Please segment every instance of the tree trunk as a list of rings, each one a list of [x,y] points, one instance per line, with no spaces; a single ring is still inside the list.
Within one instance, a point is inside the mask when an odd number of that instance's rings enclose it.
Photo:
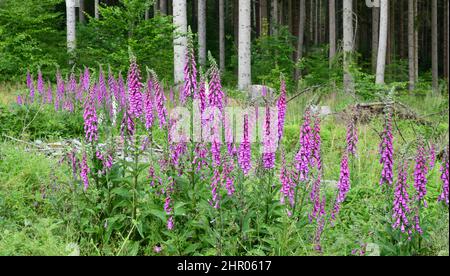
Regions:
[[[198,0],[198,45],[199,64],[203,67],[205,67],[206,63],[206,0]]]
[[[180,85],[184,79],[184,71],[185,61],[187,50],[187,40],[186,36],[187,30],[187,9],[186,0],[173,0],[173,23],[175,28],[174,41],[174,81],[176,85]]]
[[[377,62],[376,79],[376,84],[384,84],[386,57],[387,42],[388,34],[388,24],[389,4],[389,0],[380,0],[380,17],[379,42]]]
[[[409,91],[413,91],[415,88],[415,40],[414,19],[414,1],[416,0],[408,0],[408,53],[409,75]]]
[[[372,72],[376,74],[377,62],[378,47],[379,41],[378,43],[379,35],[379,26],[380,12],[380,8],[376,7],[372,7]]]
[[[449,12],[448,14],[449,5],[448,7],[449,1],[447,0],[444,3],[444,53],[444,60],[443,58],[444,66],[444,77],[446,80],[448,86],[449,74],[449,53],[448,55],[449,49],[449,30],[448,32],[449,24]]]
[[[262,36],[266,36],[268,33],[268,19],[267,4],[267,0],[260,0],[260,32]]]
[[[353,25],[353,13],[352,0],[343,0],[343,46],[344,60],[343,64],[344,72],[344,92],[353,94],[354,90],[353,79],[350,70],[350,66],[352,61],[353,47],[354,32]]]
[[[250,84],[251,86],[251,53],[250,49],[251,45],[251,30],[250,26],[251,22],[250,15],[251,17],[251,8],[250,1],[239,1],[239,49],[238,53],[239,57],[238,64],[238,87],[241,91],[247,89]]]
[[[335,13],[336,8],[335,4],[335,0],[329,0],[329,65],[331,69],[333,62],[333,61],[336,54],[336,11]]]
[[[278,23],[278,0],[274,0],[276,1],[270,1],[272,2],[271,13],[271,35],[276,35],[277,33],[277,26],[276,26]]]
[[[84,0],[79,0],[79,5],[80,3],[79,10],[79,22],[83,24],[84,22],[85,24],[85,16],[84,11],[85,9]]]
[[[99,0],[94,0],[94,17],[97,19],[99,19]]]
[[[67,20],[66,25],[67,23],[67,51],[69,58],[69,64],[73,64],[74,62],[74,52],[76,48],[76,30],[75,26],[76,26],[75,4],[75,0],[66,0],[66,4]]]
[[[420,26],[415,26],[414,29],[414,78],[416,83],[418,81],[419,73],[419,29],[418,27]],[[413,19],[417,18],[418,14],[418,1],[420,0],[415,0],[414,9],[414,14]]]
[[[298,27],[299,31],[297,47],[297,59],[296,57],[297,63],[303,56],[304,40],[306,11],[306,6],[305,1],[307,0],[300,0],[299,11],[299,25]],[[295,73],[295,80],[298,81],[301,75],[301,70],[297,67],[296,66]]]
[[[317,3],[321,0],[316,0],[315,3],[314,12],[315,10],[314,23],[314,44],[317,45],[318,45],[319,41],[318,42],[319,34],[319,3]]]
[[[149,20],[149,13],[150,13],[149,9],[146,9],[145,11],[144,18],[145,20]]]
[[[160,11],[162,15],[167,15],[167,0],[161,0],[159,1],[160,7]]]
[[[155,0],[153,6],[153,16],[155,17],[159,11],[159,5],[158,0]]]
[[[437,0],[432,0],[432,54],[432,81],[433,91],[435,94],[439,93],[438,73],[438,28],[437,24],[438,24],[437,20],[438,16],[437,11]]]
[[[220,69],[223,73],[225,70],[225,26],[224,21],[225,23],[224,5],[224,1],[226,0],[219,0],[219,59]]]

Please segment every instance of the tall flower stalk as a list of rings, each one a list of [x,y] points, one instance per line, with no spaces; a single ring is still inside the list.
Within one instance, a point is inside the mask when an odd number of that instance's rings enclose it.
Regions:
[[[379,147],[380,153],[380,164],[382,164],[382,170],[381,174],[380,185],[386,184],[390,186],[393,182],[393,162],[394,164],[393,156],[394,152],[393,145],[392,122],[392,114],[390,111],[386,114],[385,125],[384,129],[382,133],[382,139]]]
[[[393,219],[394,223],[392,225],[393,229],[398,229],[399,227],[403,234],[407,229],[409,224],[408,216],[410,212],[409,204],[410,200],[408,192],[408,185],[407,181],[408,169],[408,164],[405,160],[399,166],[398,178],[395,187],[393,209]]]

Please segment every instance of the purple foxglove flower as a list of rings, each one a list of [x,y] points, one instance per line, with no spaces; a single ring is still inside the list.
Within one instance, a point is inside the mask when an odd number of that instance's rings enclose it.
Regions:
[[[432,143],[430,147],[429,158],[429,167],[431,171],[434,168],[436,159],[436,154],[435,145],[433,144]]]
[[[225,187],[227,191],[227,195],[230,196],[231,196],[234,194],[235,190],[234,183],[234,179],[232,175],[231,175],[234,169],[234,167],[232,159],[227,159],[224,164],[223,171],[223,179],[225,182]]]
[[[128,109],[127,105],[128,97],[125,87],[123,78],[121,72],[119,72],[118,81],[118,85],[117,90],[118,88],[118,95],[119,99],[118,100],[121,112],[122,110],[126,110]]]
[[[81,165],[80,177],[81,177],[84,187],[84,191],[86,191],[89,186],[89,178],[88,176],[90,172],[90,169],[87,163],[87,158],[86,153],[83,153],[83,155]]]
[[[107,91],[106,82],[103,72],[102,68],[100,65],[99,72],[98,82],[97,93],[97,103],[99,107],[103,106],[104,102],[105,103],[107,95]]]
[[[200,113],[203,114],[207,106],[206,89],[206,84],[204,79],[202,76],[201,81],[199,87],[199,91],[196,95],[195,93],[194,99],[198,99],[199,101],[200,109]]]
[[[392,114],[389,112],[385,121],[385,126],[384,130],[382,134],[382,139],[379,147],[380,151],[380,164],[382,164],[382,170],[381,174],[380,185],[387,184],[390,186],[393,182],[393,162],[394,164],[393,157],[394,152],[393,145],[392,122]]]
[[[309,174],[309,165],[311,164],[311,160],[312,133],[310,125],[310,111],[308,107],[305,112],[303,125],[301,126],[300,135],[300,149],[295,157],[296,163],[296,167],[299,177],[299,181],[307,181]]]
[[[214,62],[213,61],[210,70],[209,92],[209,97],[208,99],[210,108],[211,107],[215,107],[219,109],[221,113],[223,112],[223,108],[224,102],[223,104],[224,94],[222,88],[220,76],[220,71],[217,66],[218,65]]]
[[[85,100],[84,109],[83,120],[84,118],[84,126],[86,141],[90,142],[97,141],[98,139],[98,122],[96,109],[94,100],[94,96],[97,89],[97,85],[94,85],[90,94]]]
[[[311,213],[310,215],[309,213],[309,219],[310,223],[314,220],[312,219],[317,219],[321,206],[320,194],[321,182],[321,174],[319,173],[316,180],[314,182],[311,190],[310,199],[313,205],[313,209]]]
[[[209,200],[209,204],[215,208],[216,209],[220,208],[219,207],[220,196],[219,193],[221,179],[220,176],[219,168],[215,167],[213,177],[211,183],[211,187],[212,199]]]
[[[408,165],[405,160],[399,167],[399,172],[394,194],[393,213],[393,220],[394,222],[392,226],[394,230],[400,228],[402,233],[404,233],[409,225],[408,216],[410,212],[409,203],[410,200],[408,192],[408,185],[407,181],[408,169]]]
[[[44,92],[45,88],[44,87],[44,81],[43,79],[41,70],[39,68],[38,72],[37,87],[37,88],[39,95],[42,96]]]
[[[208,165],[206,161],[207,159],[208,151],[204,143],[197,143],[194,151],[195,151],[194,159],[193,162],[196,166],[196,173],[198,173],[204,168]]]
[[[270,130],[271,126],[271,112],[269,106],[270,105],[266,105],[265,122],[264,128],[263,143],[263,152],[262,156],[263,162],[263,167],[266,169],[273,169],[275,166],[275,151],[273,145],[273,140],[271,136]]]
[[[129,109],[130,107],[130,114],[138,119],[142,115],[143,111],[143,104],[141,89],[143,86],[141,82],[140,71],[136,62],[136,57],[132,57],[128,73],[128,91],[130,104]]]
[[[28,70],[27,71],[27,86],[29,90],[29,99],[32,104],[34,102],[35,90],[34,85],[34,81],[32,76]]]
[[[184,70],[184,85],[182,93],[180,99],[181,99],[181,103],[184,105],[187,99],[193,95],[197,90],[197,71],[195,59],[193,46],[187,48],[189,49],[188,50],[186,56],[186,60]]]
[[[420,140],[418,147],[416,157],[416,162],[414,174],[414,189],[415,187],[417,193],[416,196],[416,200],[420,202],[423,201],[424,206],[427,207],[427,203],[425,199],[425,197],[427,193],[426,184],[427,186],[427,175],[428,171],[426,159],[425,154],[425,150],[422,142]]]
[[[118,102],[120,102],[119,92],[118,88],[118,84],[110,67],[109,66],[108,79],[108,85],[111,96],[114,96],[114,99]]]
[[[211,144],[212,166],[216,167],[220,166],[221,162],[221,142],[216,139],[215,138]]]
[[[251,149],[249,133],[249,128],[248,115],[244,115],[244,123],[243,138],[240,145],[238,153],[238,162],[240,167],[246,176],[249,172],[251,168]]]
[[[152,89],[153,85],[151,79],[149,78],[147,82],[147,90],[144,96],[144,101],[145,121],[145,126],[147,130],[151,129],[153,125],[154,114],[153,113],[153,105],[154,107],[153,100]]]
[[[284,128],[286,111],[287,104],[286,93],[286,86],[284,78],[281,79],[280,95],[277,102],[278,112],[278,140],[280,141],[282,137],[284,132]]]
[[[447,148],[444,154],[443,162],[440,170],[441,172],[441,179],[443,184],[442,185],[442,193],[439,195],[438,200],[439,202],[444,201],[448,206],[449,204],[449,148],[447,145]]]
[[[314,237],[314,249],[318,252],[322,252],[321,242],[321,237],[324,229],[325,223],[325,211],[326,201],[326,197],[324,196],[321,201],[317,218],[317,222],[316,231]]]
[[[83,83],[82,81],[83,88],[85,92],[89,92],[90,90],[90,75],[89,68],[85,67],[85,69],[83,75]]]
[[[420,235],[424,234],[423,233],[423,231],[420,225],[420,215],[418,209],[416,210],[416,214],[413,219],[414,221],[414,230]]]
[[[174,221],[173,216],[170,216],[167,222],[167,229],[169,230],[173,230],[174,226]]]
[[[48,85],[46,97],[46,102],[50,104],[51,103],[53,102],[53,97],[52,86],[50,82],[51,81],[48,81]]]
[[[347,150],[349,154],[355,156],[357,151],[358,137],[358,132],[356,122],[356,118],[352,113],[351,119],[348,121],[347,126],[347,136],[346,134],[347,142]]]
[[[314,124],[311,136],[312,136],[311,157],[311,164],[312,166],[316,166],[320,174],[322,169],[321,148],[321,134],[320,136],[321,128],[321,120],[319,116],[314,116]]]
[[[75,75],[72,71],[69,77],[68,90],[68,92],[74,93],[76,92],[77,84],[76,80]]]
[[[295,198],[295,184],[291,177],[290,173],[287,168],[286,163],[285,154],[283,150],[281,157],[282,161],[280,176],[281,188],[280,193],[281,191],[281,196],[280,200],[283,205],[285,202],[285,198],[288,198],[290,203],[291,207],[294,206]]]
[[[350,187],[350,176],[348,164],[348,158],[347,153],[344,153],[344,155],[342,159],[341,164],[340,176],[338,184],[338,193],[333,210],[331,216],[332,221],[334,221],[340,210],[341,206],[341,204],[345,201],[348,191],[349,193]]]
[[[153,74],[153,88],[155,93],[154,98],[155,96],[155,101],[157,113],[158,115],[160,129],[166,126],[167,124],[167,111],[165,105],[166,99],[164,93],[164,92],[157,79],[156,74]]]
[[[58,68],[56,76],[57,84],[57,88],[55,100],[55,110],[59,110],[61,107],[60,103],[64,101],[65,89],[65,83],[60,73],[59,69]]]
[[[125,137],[129,138],[130,143],[133,140],[135,132],[135,123],[131,115],[126,111],[125,110],[121,123],[120,130],[121,136],[124,140],[125,142]]]
[[[75,97],[76,101],[77,101],[81,102],[83,98],[83,91],[84,93],[83,84],[83,74],[80,74],[79,76],[79,80],[77,84],[76,92]]]
[[[154,246],[153,251],[158,254],[162,252],[162,247],[160,246]]]

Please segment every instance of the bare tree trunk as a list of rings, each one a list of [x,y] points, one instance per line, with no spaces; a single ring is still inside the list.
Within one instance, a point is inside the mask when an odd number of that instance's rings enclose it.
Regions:
[[[84,11],[85,9],[84,0],[79,0],[79,5],[80,3],[79,10],[79,22],[83,24],[84,22],[85,24],[85,16]]]
[[[204,67],[206,64],[206,0],[198,0],[198,38],[199,64]]]
[[[344,63],[343,65],[344,69],[344,92],[354,94],[354,89],[353,78],[350,71],[350,65],[351,65],[354,46],[353,43],[354,38],[353,17],[353,13],[352,0],[343,0],[343,41]]]
[[[251,30],[250,26],[251,22],[250,15],[251,17],[251,5],[250,1],[239,1],[239,49],[238,53],[239,57],[238,62],[238,87],[241,91],[247,89],[250,84],[251,86],[251,48],[250,50],[251,42]]]
[[[438,25],[437,19],[438,15],[437,10],[437,0],[432,0],[432,54],[432,81],[433,91],[435,94],[439,93],[438,73],[438,28],[437,23]]]
[[[336,54],[336,9],[335,0],[329,0],[329,52],[329,64],[330,68],[332,67],[333,61]]]
[[[314,22],[314,44],[317,45],[318,45],[319,31],[319,3],[317,3],[321,0],[316,0],[315,3],[315,8],[314,6],[315,11]]]
[[[379,26],[380,12],[380,8],[378,7],[372,7],[372,71],[376,74],[377,62],[378,47],[379,41],[378,43],[379,37]]]
[[[297,49],[297,59],[296,57],[297,62],[302,59],[303,55],[304,41],[305,26],[306,12],[306,6],[305,1],[307,0],[300,0],[299,11],[299,25],[298,27],[299,31]],[[297,67],[296,66],[295,73],[295,80],[298,81],[301,75],[301,70]]]
[[[160,11],[162,15],[167,15],[167,0],[159,0],[160,7]]]
[[[415,82],[417,82],[419,78],[419,29],[418,27],[420,26],[415,26],[414,31],[414,55],[414,67],[415,69],[414,74]],[[418,14],[418,1],[420,0],[415,0],[414,9],[414,19],[417,18]]]
[[[273,0],[275,1],[270,1],[272,2],[271,13],[271,35],[276,35],[277,33],[277,26],[276,26],[278,23],[278,0]]]
[[[94,17],[97,19],[99,19],[99,0],[94,0]]]
[[[155,0],[153,6],[153,10],[154,14],[153,16],[155,17],[159,11],[159,5],[158,0]]]
[[[289,29],[289,31],[292,35],[293,31],[293,20],[292,16],[293,10],[293,5],[292,0],[289,0],[288,2],[287,17]]]
[[[268,21],[267,4],[267,0],[260,0],[260,25],[261,23],[260,29],[261,35],[264,36],[268,34]]]
[[[379,42],[377,62],[376,80],[376,84],[384,84],[385,71],[386,59],[387,41],[388,37],[388,24],[389,4],[388,0],[380,0],[380,19]]]
[[[76,26],[75,4],[75,0],[66,0],[66,5],[67,19],[66,23],[67,27],[67,51],[69,58],[69,64],[73,64],[74,62],[74,57],[76,46],[76,30],[75,26]]]
[[[144,18],[145,20],[149,20],[149,18],[150,14],[149,16],[150,12],[149,9],[146,9],[145,11]]]
[[[225,26],[224,22],[225,20],[224,7],[224,1],[226,0],[219,0],[219,53],[219,59],[220,69],[223,73],[225,70]]]
[[[309,13],[309,31],[310,35],[308,40],[312,45],[314,42],[314,6],[315,8],[314,1],[316,0],[310,0],[310,3],[309,8],[310,6]]]
[[[443,58],[444,66],[444,77],[446,80],[448,86],[449,74],[449,53],[448,55],[449,49],[449,30],[448,32],[449,24],[449,15],[448,11],[449,7],[449,1],[447,0],[445,1],[444,2],[444,50],[444,60]]]
[[[176,85],[180,85],[184,79],[184,71],[185,61],[187,50],[187,40],[186,36],[187,30],[187,7],[186,0],[173,0],[173,23],[175,28],[174,41],[174,81]]]
[[[409,75],[409,91],[413,91],[415,88],[415,40],[414,19],[414,1],[416,0],[408,0],[408,53]]]

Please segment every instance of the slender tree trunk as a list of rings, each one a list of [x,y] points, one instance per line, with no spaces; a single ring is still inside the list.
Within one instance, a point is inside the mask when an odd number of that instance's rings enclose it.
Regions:
[[[251,44],[251,31],[250,24],[251,8],[250,1],[239,1],[239,43],[238,76],[238,87],[241,91],[247,89],[250,84],[251,86],[251,53],[250,48]]]
[[[145,10],[144,18],[145,20],[149,20],[150,15],[148,14],[150,14],[150,10],[148,9]]]
[[[199,64],[203,67],[205,67],[206,63],[206,0],[198,0],[198,45]]]
[[[448,55],[449,49],[449,30],[448,32],[449,24],[449,15],[448,11],[449,7],[449,2],[450,1],[446,0],[444,2],[444,52],[444,60],[443,58],[444,66],[444,76],[447,81],[447,85],[448,85],[449,75],[449,53]]]
[[[271,35],[276,35],[277,33],[277,25],[279,20],[278,19],[278,0],[273,0],[275,1],[270,1],[272,2],[271,13]]]
[[[187,50],[187,40],[186,36],[187,30],[187,7],[186,0],[173,0],[173,23],[175,28],[174,41],[174,81],[176,85],[180,85],[184,79],[184,71],[185,61]]]
[[[297,62],[302,59],[303,55],[304,41],[305,26],[306,12],[306,6],[305,1],[307,0],[300,0],[299,11],[299,25],[298,27],[299,31],[297,47],[297,59],[296,57]],[[296,66],[295,73],[295,80],[298,81],[301,75],[301,70],[297,67]]]
[[[238,49],[239,45],[239,2],[238,0],[234,0],[233,3],[233,21],[234,35],[235,49]]]
[[[289,29],[289,31],[292,35],[293,31],[293,22],[292,18],[293,10],[293,5],[292,0],[288,0],[287,18]]]
[[[260,25],[261,23],[260,30],[262,31],[260,31],[262,36],[266,36],[268,33],[268,23],[267,0],[260,0]]]
[[[67,51],[69,58],[69,64],[73,64],[74,62],[74,57],[76,46],[76,30],[75,26],[76,26],[75,4],[75,0],[66,0],[66,4],[67,20],[66,24],[67,26]]]
[[[309,8],[310,6],[309,13],[309,32],[310,34],[308,42],[309,41],[311,45],[312,44],[314,43],[314,9],[315,5],[314,4],[315,0],[310,0],[310,3]]]
[[[329,65],[331,69],[333,62],[333,61],[336,54],[336,9],[335,0],[329,0],[329,48]]]
[[[219,59],[220,69],[223,73],[225,70],[225,26],[224,21],[225,23],[224,5],[224,1],[226,0],[219,0],[219,53]]]
[[[415,46],[414,13],[414,1],[416,0],[408,0],[408,53],[409,75],[409,91],[413,91],[415,88]]]
[[[159,5],[158,0],[155,0],[153,6],[153,14],[154,12],[153,16],[155,17],[159,11]]]
[[[79,5],[80,3],[79,10],[79,22],[83,24],[85,23],[85,16],[84,12],[85,8],[84,0],[79,0]]]
[[[343,44],[344,60],[343,64],[344,70],[344,92],[353,94],[354,90],[353,79],[350,71],[350,67],[352,60],[353,51],[354,47],[353,42],[354,38],[353,17],[353,13],[352,0],[343,0]]]
[[[432,81],[433,91],[435,94],[439,93],[438,73],[438,25],[437,27],[438,22],[437,17],[438,19],[437,6],[437,0],[432,0],[432,54]]]
[[[380,8],[376,7],[372,7],[372,72],[376,74],[377,61],[378,47],[379,41],[378,43],[379,37],[379,26],[380,12]]]
[[[419,26],[415,26],[414,29],[414,54],[414,69],[415,67],[414,76],[415,82],[417,82],[419,78]],[[417,18],[418,14],[418,8],[419,0],[415,0],[414,9],[414,19]]]
[[[162,15],[167,15],[167,0],[159,0],[160,7],[160,11]]]
[[[379,42],[377,62],[376,79],[376,84],[384,84],[385,71],[386,59],[386,54],[388,34],[388,24],[389,4],[389,0],[380,0],[380,19]]]
[[[94,0],[94,17],[97,19],[99,19],[99,0]]]
[[[314,44],[317,45],[318,45],[319,41],[318,42],[319,34],[319,3],[317,3],[321,0],[316,0],[315,2],[314,13],[315,11],[314,22]]]

